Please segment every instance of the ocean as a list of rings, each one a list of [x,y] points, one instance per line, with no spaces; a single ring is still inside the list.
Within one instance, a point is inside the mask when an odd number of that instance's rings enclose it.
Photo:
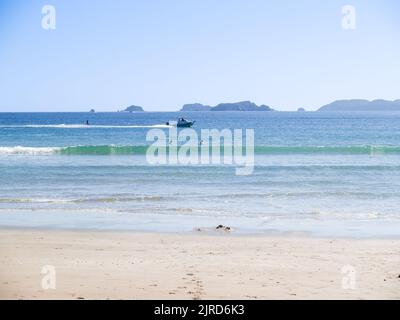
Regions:
[[[230,226],[235,234],[295,233],[308,234],[324,237],[391,237],[400,235],[400,113],[362,113],[290,112],[160,112],[120,113],[0,113],[0,227],[23,227],[171,232],[191,232],[199,227],[212,231],[219,224]],[[182,116],[195,120],[194,129],[254,129],[255,165],[251,175],[237,176],[231,165],[151,165],[146,160],[146,151],[150,143],[145,138],[150,129],[169,130],[165,123]]]

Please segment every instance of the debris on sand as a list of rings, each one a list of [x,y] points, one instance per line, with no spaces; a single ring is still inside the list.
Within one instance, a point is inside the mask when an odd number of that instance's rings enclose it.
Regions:
[[[211,233],[216,231],[219,232],[223,231],[226,232],[230,232],[234,230],[230,227],[221,224],[216,227],[195,227],[192,231],[201,233],[200,232]]]
[[[228,232],[232,231],[231,230],[231,227],[222,225],[221,224],[217,226],[216,229],[217,230],[222,230]]]

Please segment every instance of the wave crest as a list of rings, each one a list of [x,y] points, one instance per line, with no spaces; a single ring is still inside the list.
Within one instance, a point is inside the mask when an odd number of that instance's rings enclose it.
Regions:
[[[112,145],[87,145],[84,146],[50,147],[26,147],[22,146],[6,147],[0,147],[0,155],[51,155],[53,154],[64,155],[145,155],[149,146],[143,145],[124,146]],[[321,154],[354,155],[372,155],[395,154],[400,154],[400,146],[257,146],[254,148],[255,154],[266,155],[281,154],[285,155],[298,154]],[[202,146],[198,148],[205,149],[210,148],[209,146]],[[223,150],[224,146],[221,146],[221,153]]]
[[[63,148],[59,147],[28,147],[17,146],[13,147],[0,147],[0,154],[11,155],[49,155],[54,154],[58,152]]]

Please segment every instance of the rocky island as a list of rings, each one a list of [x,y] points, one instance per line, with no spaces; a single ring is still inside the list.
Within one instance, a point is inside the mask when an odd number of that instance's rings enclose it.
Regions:
[[[275,111],[267,105],[261,105],[259,106],[252,102],[248,101],[240,101],[242,102],[230,103],[221,103],[216,106],[212,107],[207,105],[203,105],[199,103],[189,104],[184,105],[180,111]]]
[[[209,111],[213,108],[211,106],[205,105],[198,103],[194,103],[192,104],[186,104],[182,107],[180,111]]]
[[[338,100],[333,102],[318,109],[318,111],[338,112],[355,111],[361,112],[370,111],[400,111],[400,100],[391,101],[380,99],[371,101],[362,99],[353,99],[351,100]]]
[[[139,106],[132,105],[123,110],[125,112],[144,112],[143,108]]]
[[[274,111],[270,107],[265,105],[257,106],[256,104],[249,101],[241,101],[243,102],[231,103],[222,103],[212,108],[212,111]]]

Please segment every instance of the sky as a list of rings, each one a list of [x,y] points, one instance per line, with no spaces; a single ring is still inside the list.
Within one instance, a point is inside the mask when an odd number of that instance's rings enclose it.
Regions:
[[[301,106],[311,111],[338,99],[362,98],[367,99],[400,99],[400,0],[329,0],[325,1],[315,0],[145,0],[84,0],[0,0],[0,112],[17,111],[87,111],[93,107],[97,111],[116,111],[131,105],[141,105],[148,111],[177,111],[183,104],[197,102],[209,105],[246,100],[268,105],[279,110],[295,110]],[[55,9],[55,30],[42,28],[42,7],[51,4]],[[351,4],[355,9],[355,29],[344,29],[342,7]]]

